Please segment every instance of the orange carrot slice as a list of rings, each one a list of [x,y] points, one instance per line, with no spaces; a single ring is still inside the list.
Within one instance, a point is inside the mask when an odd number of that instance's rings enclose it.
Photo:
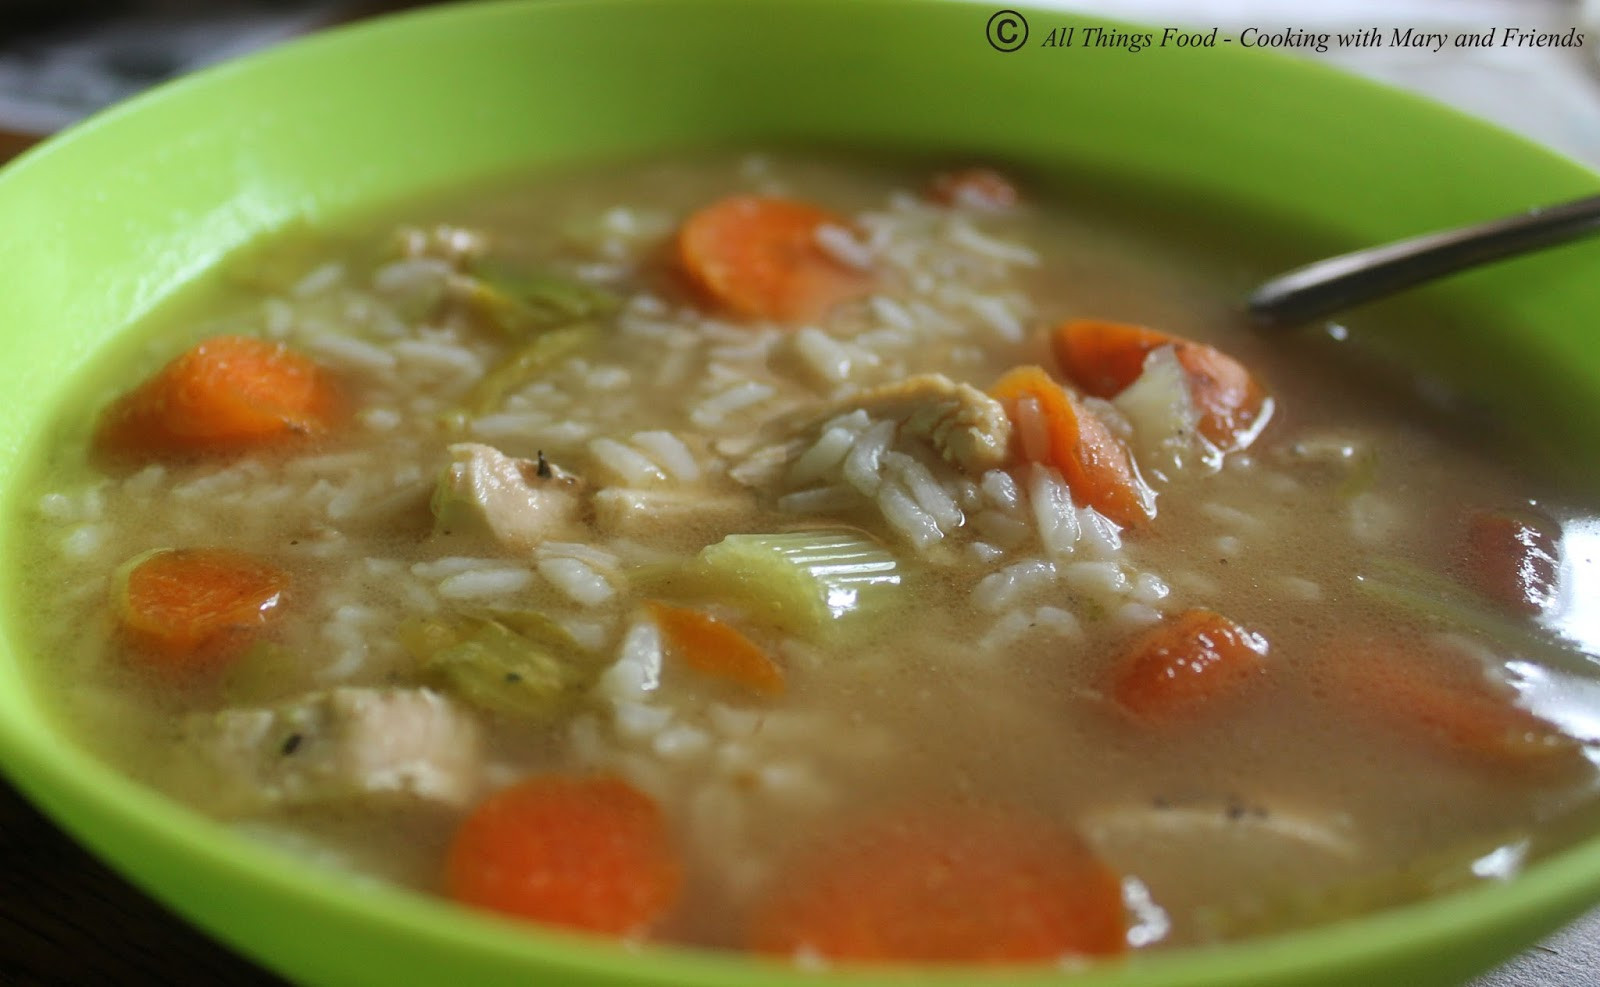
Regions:
[[[670,652],[701,673],[727,679],[765,696],[781,695],[786,688],[782,670],[767,652],[735,628],[704,612],[652,601],[646,605],[664,636]]]
[[[848,230],[847,222],[814,205],[793,200],[736,195],[707,206],[690,216],[677,234],[678,262],[691,281],[715,303],[737,316],[795,323],[818,319],[836,304],[869,293],[875,281],[869,274],[841,263],[822,248],[817,239],[819,230],[828,225]]]
[[[656,802],[617,777],[580,778],[554,775],[531,778],[502,790],[480,803],[457,830],[447,854],[444,881],[448,896],[463,903],[545,923],[618,935],[642,934],[676,902],[683,870]]]
[[[201,342],[110,406],[104,414],[96,438],[96,448],[108,455],[146,459],[232,452],[325,432],[336,417],[338,400],[330,379],[313,361],[279,344],[241,336],[220,336]]]
[[[1204,437],[1224,450],[1241,448],[1250,441],[1266,405],[1267,395],[1242,364],[1213,347],[1136,325],[1098,320],[1073,320],[1057,326],[1052,333],[1052,350],[1064,374],[1089,394],[1110,398],[1121,392],[1141,374],[1149,352],[1170,345],[1186,377],[1190,396],[1199,414],[1198,429]]]
[[[1374,715],[1394,728],[1429,741],[1437,747],[1484,766],[1528,767],[1566,760],[1578,750],[1576,743],[1553,725],[1515,704],[1512,695],[1495,691],[1472,659],[1450,655],[1437,645],[1388,637],[1347,640],[1328,652],[1320,668],[1332,686],[1331,693],[1357,710]]]
[[[247,643],[277,614],[290,579],[282,570],[252,555],[227,549],[161,549],[140,556],[121,568],[113,582],[113,607],[119,626],[135,654],[152,666],[171,672],[186,672],[214,666],[240,654]]]
[[[1241,689],[1264,672],[1268,643],[1265,638],[1210,610],[1191,609],[1169,618],[1137,638],[1114,664],[1109,692],[1114,704],[1137,719],[1150,723],[1164,723],[1186,718],[1220,698]]]
[[[1004,211],[1015,206],[1020,198],[1015,186],[999,172],[989,168],[975,167],[937,174],[930,183],[927,192],[927,199],[944,206],[995,212]]]
[[[794,859],[773,884],[773,894],[754,914],[750,942],[757,951],[788,954],[803,950],[833,959],[995,963],[1051,959],[1068,955],[1112,955],[1126,949],[1126,922],[1118,876],[1091,854],[1078,838],[1030,815],[974,807],[897,813],[876,817]]]
[[[1537,615],[1555,601],[1560,565],[1557,539],[1551,532],[1555,522],[1496,511],[1477,511],[1467,518],[1465,565],[1468,581],[1482,594],[1514,611]]]
[[[1020,435],[1023,456],[1058,468],[1077,499],[1124,526],[1141,526],[1154,515],[1154,494],[1140,477],[1129,454],[1098,418],[1082,409],[1072,396],[1037,365],[1013,368],[991,387],[990,394],[1002,403]],[[1030,416],[1036,416],[1044,431],[1044,449],[1034,449],[1026,437]],[[1019,406],[1024,399],[1034,402],[1031,414]]]

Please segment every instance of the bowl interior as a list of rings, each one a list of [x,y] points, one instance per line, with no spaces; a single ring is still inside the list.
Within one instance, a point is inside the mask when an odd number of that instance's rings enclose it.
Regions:
[[[0,452],[11,463],[34,456],[71,376],[114,335],[167,301],[243,243],[301,218],[320,223],[520,169],[707,145],[820,144],[1011,160],[1062,183],[1098,180],[1304,250],[1291,261],[1593,192],[1596,176],[1511,137],[1423,102],[1271,54],[1221,49],[994,49],[984,36],[992,8],[956,2],[744,0],[560,1],[455,6],[343,30],[199,75],[123,106],[27,155],[0,174],[0,319],[11,354],[0,366]],[[612,945],[471,917],[410,894],[354,887],[251,846],[115,775],[61,739],[30,697],[27,656],[16,645],[26,615],[8,608],[0,643],[0,756],[9,775],[82,840],[193,920],[289,976],[320,983],[433,982],[524,983],[533,969],[560,983],[814,983],[786,968],[669,949],[639,955]],[[1599,406],[1600,245],[1586,244],[1506,264],[1418,293],[1419,318],[1403,321],[1380,345],[1472,388],[1567,478],[1600,490],[1600,415],[1573,412]],[[1490,963],[1600,896],[1600,837],[1537,867],[1519,881],[1316,931],[1236,947],[1143,958],[1091,971],[1074,982],[1086,984],[1317,983],[1447,981]],[[918,982],[1058,982],[1053,972],[918,975]],[[1034,39],[1084,18],[1025,9]],[[26,509],[13,483],[4,489],[6,518]],[[895,982],[882,970],[847,979]]]

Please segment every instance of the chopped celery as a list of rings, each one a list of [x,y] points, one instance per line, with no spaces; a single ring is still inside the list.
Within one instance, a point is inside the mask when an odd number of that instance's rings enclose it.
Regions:
[[[479,275],[461,275],[451,280],[452,295],[471,312],[508,336],[521,338],[584,320],[601,319],[614,313],[621,303],[609,292],[571,279],[541,274],[507,275],[492,272]]]
[[[451,621],[415,617],[401,626],[399,636],[402,644],[461,699],[493,711],[534,718],[546,718],[561,712],[578,698],[600,671],[599,663],[552,620],[537,613],[496,612],[482,617],[464,617]]]
[[[1600,676],[1600,657],[1585,652],[1542,629],[1524,624],[1495,610],[1478,596],[1446,578],[1395,559],[1380,558],[1369,562],[1364,573],[1357,578],[1358,586],[1380,600],[1404,607],[1452,626],[1468,628],[1493,640],[1504,648],[1553,668],[1592,678]]]
[[[464,403],[467,412],[472,415],[486,414],[498,407],[508,394],[546,370],[559,360],[585,346],[598,337],[599,328],[591,323],[580,323],[540,335],[489,371],[466,396]]]
[[[862,534],[848,529],[822,529],[770,534],[734,534],[704,549],[698,558],[696,577],[713,584],[719,593],[759,617],[791,631],[814,636],[827,630],[835,621],[882,609],[902,580],[899,563],[886,549]]]

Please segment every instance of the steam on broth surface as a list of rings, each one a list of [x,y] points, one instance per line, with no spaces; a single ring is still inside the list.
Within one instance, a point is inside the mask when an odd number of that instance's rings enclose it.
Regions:
[[[622,935],[845,959],[1026,960],[1233,938],[1335,918],[1502,876],[1582,830],[1594,813],[1600,694],[1594,660],[1548,628],[1577,628],[1590,515],[1557,499],[1403,387],[1341,371],[1360,366],[1336,342],[1257,338],[1236,324],[1231,298],[1246,278],[1202,250],[1039,199],[999,174],[784,155],[685,159],[520,182],[412,208],[334,236],[304,231],[251,252],[89,379],[41,463],[37,512],[25,520],[42,687],[85,744],[130,773],[250,833],[330,865],[544,921]]]

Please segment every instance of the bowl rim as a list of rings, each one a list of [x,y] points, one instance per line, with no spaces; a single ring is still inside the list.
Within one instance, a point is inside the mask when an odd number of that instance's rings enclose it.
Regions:
[[[470,949],[553,971],[598,974],[648,983],[729,984],[815,984],[816,975],[781,962],[673,945],[653,945],[643,952],[603,939],[539,928],[464,909],[406,889],[386,888],[377,894],[347,877],[327,875],[285,852],[265,847],[122,776],[73,744],[57,744],[44,715],[12,701],[33,687],[18,670],[13,688],[0,674],[0,712],[14,706],[24,715],[0,717],[0,768],[54,819],[71,804],[94,805],[147,838],[177,847],[215,867],[383,932],[421,937],[444,949]],[[1188,947],[1087,967],[1073,979],[1087,987],[1154,982],[1173,985],[1213,983],[1223,976],[1240,983],[1273,983],[1314,966],[1330,969],[1414,952],[1419,942],[1446,945],[1466,931],[1499,927],[1561,901],[1568,909],[1600,898],[1600,834],[1537,862],[1509,883],[1487,885],[1314,928],[1223,945]],[[268,72],[388,34],[418,33],[434,23],[517,15],[539,7],[632,8],[629,0],[496,0],[485,3],[416,10],[344,26],[195,73],[128,100],[19,155],[0,171],[0,188],[51,166],[109,127],[237,76]],[[1594,172],[1540,145],[1425,99],[1350,76],[1328,66],[1272,55],[1278,78],[1411,104],[1413,111],[1454,116],[1461,131],[1476,141],[1520,145],[1519,153],[1575,180],[1594,181]],[[1059,983],[1059,970],[1035,967],[983,969],[914,967],[919,982],[1016,984]],[[829,982],[859,984],[904,983],[905,968],[885,966],[836,970]],[[916,9],[927,5],[913,0],[768,0],[777,6],[841,9],[854,5]],[[0,666],[19,666],[8,641],[0,640]],[[980,0],[937,0],[941,6],[988,9]],[[716,0],[682,0],[681,5],[716,5]],[[1083,16],[1049,9],[1051,16]],[[1019,2],[1018,9],[1046,11]]]

